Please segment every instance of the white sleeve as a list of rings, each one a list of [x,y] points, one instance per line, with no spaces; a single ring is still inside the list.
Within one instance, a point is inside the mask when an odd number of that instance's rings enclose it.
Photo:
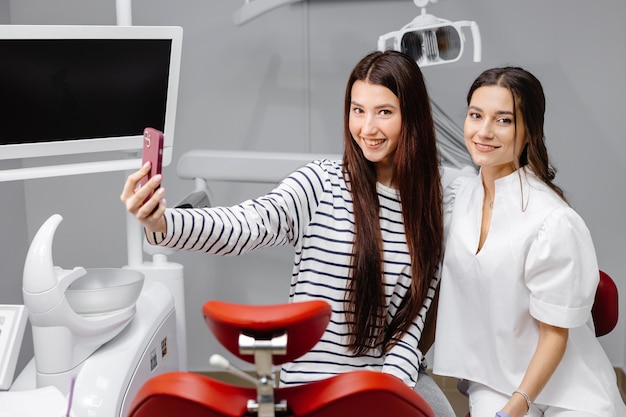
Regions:
[[[448,229],[457,193],[462,184],[469,178],[477,175],[475,170],[471,167],[467,167],[460,169],[441,166],[441,179],[443,194],[443,209],[444,231],[444,248],[447,239]]]
[[[594,246],[589,231],[581,217],[571,208],[557,209],[548,216],[531,246],[527,257],[525,279],[530,292],[530,314],[539,321],[558,327],[571,328],[586,324],[589,319],[599,279],[599,271]]]
[[[447,166],[441,165],[440,169],[441,183],[442,187],[444,190],[454,182],[457,178],[462,177],[475,176],[477,173],[476,169],[470,166],[466,166],[461,169]]]

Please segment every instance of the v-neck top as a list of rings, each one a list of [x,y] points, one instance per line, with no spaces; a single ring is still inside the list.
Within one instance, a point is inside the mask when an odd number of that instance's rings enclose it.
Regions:
[[[613,367],[595,336],[591,313],[599,277],[599,271],[594,247],[589,230],[580,216],[552,190],[528,169],[521,169],[496,181],[490,228],[482,249],[478,252],[484,191],[480,175],[460,177],[444,190],[446,235],[445,254],[442,268],[440,297],[434,354],[434,373],[475,381],[508,395],[518,388],[537,345],[539,334],[538,321],[570,330],[565,355],[548,383],[536,399],[538,404],[585,411],[602,417],[626,416],[626,409],[617,389]]]

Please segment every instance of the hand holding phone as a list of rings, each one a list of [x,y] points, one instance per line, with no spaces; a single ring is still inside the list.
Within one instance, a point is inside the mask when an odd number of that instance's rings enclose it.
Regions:
[[[155,175],[161,174],[162,166],[163,144],[164,140],[163,133],[156,129],[149,127],[145,127],[143,136],[142,159],[142,167],[148,160],[151,164],[151,169],[148,175],[140,180],[140,186],[144,185]],[[146,202],[152,195],[152,194],[146,198]]]

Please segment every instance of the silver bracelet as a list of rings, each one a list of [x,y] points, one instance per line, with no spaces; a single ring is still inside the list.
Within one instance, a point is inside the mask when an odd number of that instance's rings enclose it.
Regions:
[[[532,401],[531,401],[529,396],[523,391],[519,390],[515,390],[514,393],[521,394],[519,395],[523,396],[527,404],[527,410],[526,415],[528,415],[532,404]]]

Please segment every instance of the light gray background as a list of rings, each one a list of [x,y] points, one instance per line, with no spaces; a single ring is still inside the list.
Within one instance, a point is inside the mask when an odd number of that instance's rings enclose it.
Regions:
[[[183,56],[173,163],[164,170],[168,201],[179,202],[193,187],[192,181],[177,179],[175,167],[179,155],[193,149],[215,149],[331,153],[342,152],[342,102],[347,75],[359,58],[375,48],[378,35],[400,28],[420,12],[411,0],[311,0],[278,9],[239,28],[232,23],[231,15],[245,0],[134,0],[133,23],[137,25],[178,25],[184,28]],[[546,129],[549,151],[559,171],[557,179],[575,208],[583,215],[593,235],[601,268],[613,276],[622,292],[626,294],[626,222],[624,110],[626,56],[624,51],[626,3],[620,0],[589,3],[581,0],[536,0],[495,2],[491,0],[441,0],[427,8],[430,13],[449,20],[476,20],[483,38],[483,62],[473,64],[471,41],[464,57],[455,64],[424,68],[431,97],[461,126],[464,113],[466,91],[474,77],[485,68],[505,64],[522,65],[535,73],[544,84],[548,100]],[[0,304],[22,304],[21,277],[24,259],[30,240],[43,222],[55,212],[63,216],[52,250],[56,266],[112,267],[126,265],[125,210],[118,199],[126,173],[110,173],[1,183]],[[202,320],[201,307],[208,298],[262,304],[286,301],[290,276],[292,252],[290,247],[267,250],[237,258],[220,258],[204,254],[178,253],[171,258],[185,266],[189,368],[196,371],[209,370],[208,357],[219,349]],[[115,24],[115,0],[0,0],[0,23],[25,24]],[[216,204],[232,204],[268,191],[270,186],[212,183]],[[616,330],[600,339],[615,366],[624,368],[626,295],[621,300],[621,319]],[[23,364],[33,352],[27,334],[20,360]],[[3,161],[0,168],[19,167],[20,161]]]

